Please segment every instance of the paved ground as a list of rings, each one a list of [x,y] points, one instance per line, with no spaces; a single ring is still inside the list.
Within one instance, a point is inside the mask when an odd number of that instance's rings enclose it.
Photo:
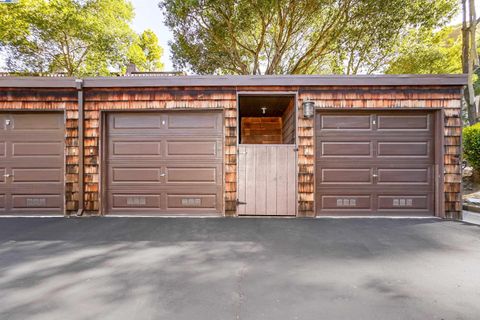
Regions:
[[[298,319],[381,319],[480,319],[480,227],[463,223],[428,219],[226,219],[96,218],[74,219],[0,218],[0,319],[173,319],[177,320]]]
[[[480,213],[467,211],[464,210],[463,213],[463,221],[467,222],[468,223],[480,225]]]

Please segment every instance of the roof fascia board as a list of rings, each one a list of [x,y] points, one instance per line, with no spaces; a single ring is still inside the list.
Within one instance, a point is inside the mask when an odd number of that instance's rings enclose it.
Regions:
[[[117,77],[99,77],[83,78],[83,88],[124,87],[186,87],[190,86],[209,87],[278,86],[391,86],[463,86],[467,84],[467,76],[463,74],[451,74],[449,75],[367,75],[345,76],[280,75],[272,76],[170,76],[153,77],[149,76]],[[43,88],[76,88],[76,78],[32,77],[0,77],[0,87],[15,87],[28,88],[32,87]]]

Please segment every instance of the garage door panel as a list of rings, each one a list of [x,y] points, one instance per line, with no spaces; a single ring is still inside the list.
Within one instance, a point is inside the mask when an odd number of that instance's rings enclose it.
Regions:
[[[111,202],[111,210],[123,210],[128,209],[128,211],[141,211],[147,209],[151,209],[160,210],[162,201],[161,200],[161,194],[129,194],[114,193],[110,194]]]
[[[125,156],[141,157],[148,156],[159,156],[161,153],[161,141],[123,141],[112,141],[110,150],[111,150],[111,157],[120,156],[118,157]]]
[[[0,158],[5,158],[6,154],[6,143],[4,142],[0,142]]]
[[[8,119],[8,115],[4,114],[0,114],[0,130],[5,130],[7,126],[6,125],[6,120]]]
[[[61,183],[63,180],[63,170],[59,168],[12,168],[12,172],[13,176],[12,180],[12,184],[19,183],[32,183],[39,184],[53,182]]]
[[[64,126],[64,119],[63,114],[48,114],[50,113],[42,114],[39,113],[34,115],[30,114],[12,114],[10,118],[11,118],[13,124],[11,129],[16,132],[19,131],[26,131],[30,132],[35,131],[42,131],[42,134],[47,132],[51,130],[56,131],[63,130]]]
[[[135,132],[139,133],[143,131],[148,132],[157,129],[159,130],[162,126],[161,114],[153,114],[149,113],[144,114],[138,113],[122,113],[120,114],[114,114],[110,116],[110,129],[112,133],[122,133],[122,131]]]
[[[377,153],[378,157],[420,157],[425,158],[432,157],[431,142],[429,141],[418,142],[412,141],[379,141],[377,144]]]
[[[320,116],[320,120],[319,124],[318,129],[326,131],[328,130],[332,131],[333,130],[337,131],[338,130],[345,131],[343,130],[356,131],[360,131],[371,130],[372,127],[371,116],[367,114],[359,114],[355,115],[343,114],[325,114]]]
[[[64,187],[59,185],[53,182],[51,183],[46,182],[42,183],[9,183],[4,184],[0,184],[0,193],[4,193],[12,195],[13,194],[26,194],[24,195],[32,194],[34,195],[39,193],[41,191],[42,194],[55,195],[59,195],[63,198]]]
[[[54,157],[63,156],[63,144],[62,140],[57,142],[12,142],[12,156],[15,157],[50,157],[48,156]]]
[[[400,194],[394,195],[378,195],[378,206],[379,210],[392,211],[401,211],[405,212],[412,211],[410,212],[421,211],[428,211],[431,205],[431,195],[429,194],[412,195]]]
[[[165,114],[167,121],[167,129],[171,132],[177,132],[181,134],[190,133],[204,133],[208,134],[217,133],[221,132],[221,128],[222,124],[221,117],[219,113],[214,114],[210,113],[196,113],[194,114],[186,112],[179,112],[175,113],[169,113]]]
[[[324,184],[368,184],[372,183],[372,172],[370,168],[357,168],[353,169],[339,168],[322,168],[321,171],[321,183]]]
[[[371,142],[367,141],[359,142],[350,142],[328,141],[320,141],[320,148],[321,156],[324,157],[373,157],[373,150]]]
[[[385,115],[379,114],[377,118],[378,122],[377,127],[379,131],[392,131],[390,130],[399,131],[411,131],[409,130],[418,131],[427,131],[427,132],[431,130],[431,115],[429,114],[393,115]]]
[[[167,193],[167,209],[186,209],[193,210],[198,209],[202,210],[207,209],[214,210],[217,206],[217,198],[216,194],[173,194]]]
[[[211,184],[215,184],[219,183],[219,178],[218,167],[197,168],[199,167],[182,167],[172,166],[166,168],[166,183],[169,184],[181,183],[182,184],[188,183],[189,184],[194,183]]]
[[[170,185],[164,184],[157,184],[153,183],[141,185],[134,183],[118,183],[111,186],[108,191],[115,193],[127,194],[134,193],[141,193],[150,194],[158,192],[158,193],[162,193],[170,191],[185,194],[195,193],[200,194],[207,194],[220,192],[222,189],[222,185],[204,184],[174,184]],[[0,192],[2,191],[0,188]]]
[[[126,182],[131,183],[143,183],[150,182],[148,183],[154,182],[159,183],[161,180],[161,168],[131,168],[113,167],[111,174],[112,182],[113,184],[118,183]]]
[[[12,196],[12,211],[23,211],[27,210],[38,211],[56,211],[61,210],[63,201],[63,196],[56,194],[17,194],[13,193]]]
[[[111,186],[127,183],[131,185],[140,184],[154,184],[160,188],[164,185],[188,185],[194,188],[206,185],[214,185],[221,184],[222,173],[221,164],[174,164],[170,166],[166,165],[139,164],[135,164],[135,167],[126,166],[123,164],[111,164],[110,167]],[[130,163],[126,163],[126,165],[133,165]]]
[[[0,211],[5,211],[6,209],[6,199],[5,194],[0,193]]]
[[[169,158],[183,158],[198,159],[198,157],[205,158],[215,158],[219,156],[219,154],[217,151],[217,147],[220,141],[214,140],[183,140],[175,140],[171,139],[166,141],[166,156]]]
[[[425,168],[394,168],[396,169],[388,168],[379,168],[377,172],[378,172],[378,184],[399,184],[414,185],[418,184],[429,185],[432,178],[431,175],[431,167]]]
[[[368,211],[372,210],[372,202],[371,195],[345,194],[340,193],[338,194],[326,195],[322,195],[320,198],[321,206],[322,210],[335,211],[344,211],[359,210]]]

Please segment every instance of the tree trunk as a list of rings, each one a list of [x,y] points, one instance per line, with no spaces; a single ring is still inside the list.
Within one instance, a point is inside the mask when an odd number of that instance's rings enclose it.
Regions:
[[[475,101],[475,96],[473,82],[473,75],[478,63],[478,56],[476,50],[476,24],[475,2],[474,0],[462,0],[463,19],[462,26],[462,67],[463,71],[468,77],[468,83],[466,89],[465,87],[464,95],[468,116],[468,121],[471,126],[477,122],[477,107]],[[468,10],[467,7],[467,1],[468,1]]]

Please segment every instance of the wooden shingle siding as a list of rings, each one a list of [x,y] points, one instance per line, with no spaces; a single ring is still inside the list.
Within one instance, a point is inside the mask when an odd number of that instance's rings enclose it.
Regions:
[[[295,128],[295,122],[296,124],[295,117],[295,109],[293,101],[293,99],[284,113],[282,117],[282,143],[287,144],[295,144],[295,135],[296,137]]]
[[[444,192],[446,217],[455,219],[461,217],[461,101],[462,95],[461,86],[374,86],[364,87],[330,86],[326,87],[310,86],[273,86],[213,87],[164,87],[84,88],[84,175],[85,209],[94,215],[101,211],[101,149],[102,111],[183,110],[190,109],[222,109],[224,116],[224,186],[225,214],[229,216],[236,215],[237,185],[237,92],[287,92],[298,93],[297,108],[297,125],[296,140],[298,144],[298,216],[307,216],[311,217],[315,215],[315,166],[314,119],[303,118],[302,103],[304,99],[314,100],[317,108],[340,108],[349,109],[372,108],[442,108],[444,116],[443,122],[444,166]],[[78,112],[77,91],[72,88],[10,88],[2,87],[0,91],[0,110],[37,111],[60,110],[65,111],[66,124],[65,139],[65,191],[65,206],[67,213],[74,213],[79,207],[79,165]]]

